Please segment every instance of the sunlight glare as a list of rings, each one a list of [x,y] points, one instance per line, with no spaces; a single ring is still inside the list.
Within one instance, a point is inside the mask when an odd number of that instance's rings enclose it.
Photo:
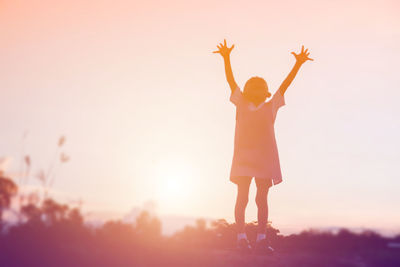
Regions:
[[[161,162],[155,168],[157,180],[156,189],[156,198],[159,203],[160,208],[167,212],[177,211],[184,207],[184,203],[190,198],[190,193],[193,189],[193,185],[191,182],[194,172],[186,161],[181,159],[168,159]]]

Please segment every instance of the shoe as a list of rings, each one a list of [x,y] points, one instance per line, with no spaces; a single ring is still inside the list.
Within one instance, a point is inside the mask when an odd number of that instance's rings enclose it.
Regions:
[[[237,249],[244,252],[249,252],[253,249],[252,248],[248,240],[244,238],[243,238],[237,241]]]
[[[270,243],[267,239],[263,239],[257,242],[256,243],[254,251],[261,254],[272,255],[274,253],[274,249],[271,247]]]

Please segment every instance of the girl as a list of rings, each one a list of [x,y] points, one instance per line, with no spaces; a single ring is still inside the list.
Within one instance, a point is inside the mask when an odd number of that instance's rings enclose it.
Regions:
[[[257,188],[256,203],[258,210],[258,226],[255,250],[272,253],[273,249],[266,237],[266,229],[268,218],[268,210],[267,199],[269,188],[282,182],[282,178],[279,159],[274,130],[274,123],[278,109],[285,104],[284,93],[295,77],[302,64],[308,60],[314,60],[309,57],[308,49],[304,50],[304,45],[299,54],[292,52],[296,59],[294,67],[269,102],[264,101],[271,96],[266,81],[259,77],[252,77],[246,83],[242,93],[234,79],[230,62],[230,53],[235,46],[228,48],[225,39],[224,44],[220,43],[217,50],[212,53],[218,53],[224,58],[226,78],[231,89],[230,101],[236,106],[236,125],[235,130],[234,153],[230,176],[230,180],[237,185],[237,195],[235,209],[235,219],[237,227],[237,245],[239,249],[247,250],[252,249],[245,233],[245,211],[248,201],[249,187],[254,176]]]

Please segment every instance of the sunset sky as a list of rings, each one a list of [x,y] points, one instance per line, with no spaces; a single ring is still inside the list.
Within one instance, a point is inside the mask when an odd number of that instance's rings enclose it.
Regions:
[[[231,56],[233,71],[236,81],[241,88],[251,76],[261,76],[267,81],[271,92],[275,92],[295,62],[292,51],[298,52],[303,44],[308,48],[314,61],[305,63],[286,93],[286,105],[279,110],[275,128],[284,182],[269,190],[270,219],[278,229],[298,229],[329,226],[368,227],[400,231],[400,172],[398,167],[400,156],[400,74],[400,5],[398,1],[85,1],[14,1],[0,1],[0,56],[1,108],[0,156],[8,160],[7,172],[17,180],[23,150],[32,157],[33,174],[51,162],[60,135],[66,135],[65,151],[72,159],[57,171],[54,194],[65,199],[83,199],[85,210],[105,210],[126,213],[148,201],[154,201],[158,215],[171,214],[188,217],[225,218],[232,223],[236,188],[228,179],[233,153],[235,108],[229,101],[230,89],[225,79],[222,56],[211,53],[225,37],[229,45],[236,44]],[[256,220],[255,187],[253,182],[246,217],[247,221]],[[32,178],[32,188],[38,184]]]

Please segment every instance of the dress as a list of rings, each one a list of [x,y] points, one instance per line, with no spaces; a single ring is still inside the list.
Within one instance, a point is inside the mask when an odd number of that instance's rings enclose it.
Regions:
[[[233,183],[237,183],[238,176],[245,176],[269,179],[272,179],[274,185],[279,184],[282,180],[279,158],[276,142],[274,128],[275,119],[279,108],[285,104],[284,96],[278,91],[273,95],[270,101],[262,103],[257,107],[252,103],[245,99],[239,87],[231,94],[230,101],[236,105],[236,121],[234,145],[234,152],[230,175],[230,179]]]

